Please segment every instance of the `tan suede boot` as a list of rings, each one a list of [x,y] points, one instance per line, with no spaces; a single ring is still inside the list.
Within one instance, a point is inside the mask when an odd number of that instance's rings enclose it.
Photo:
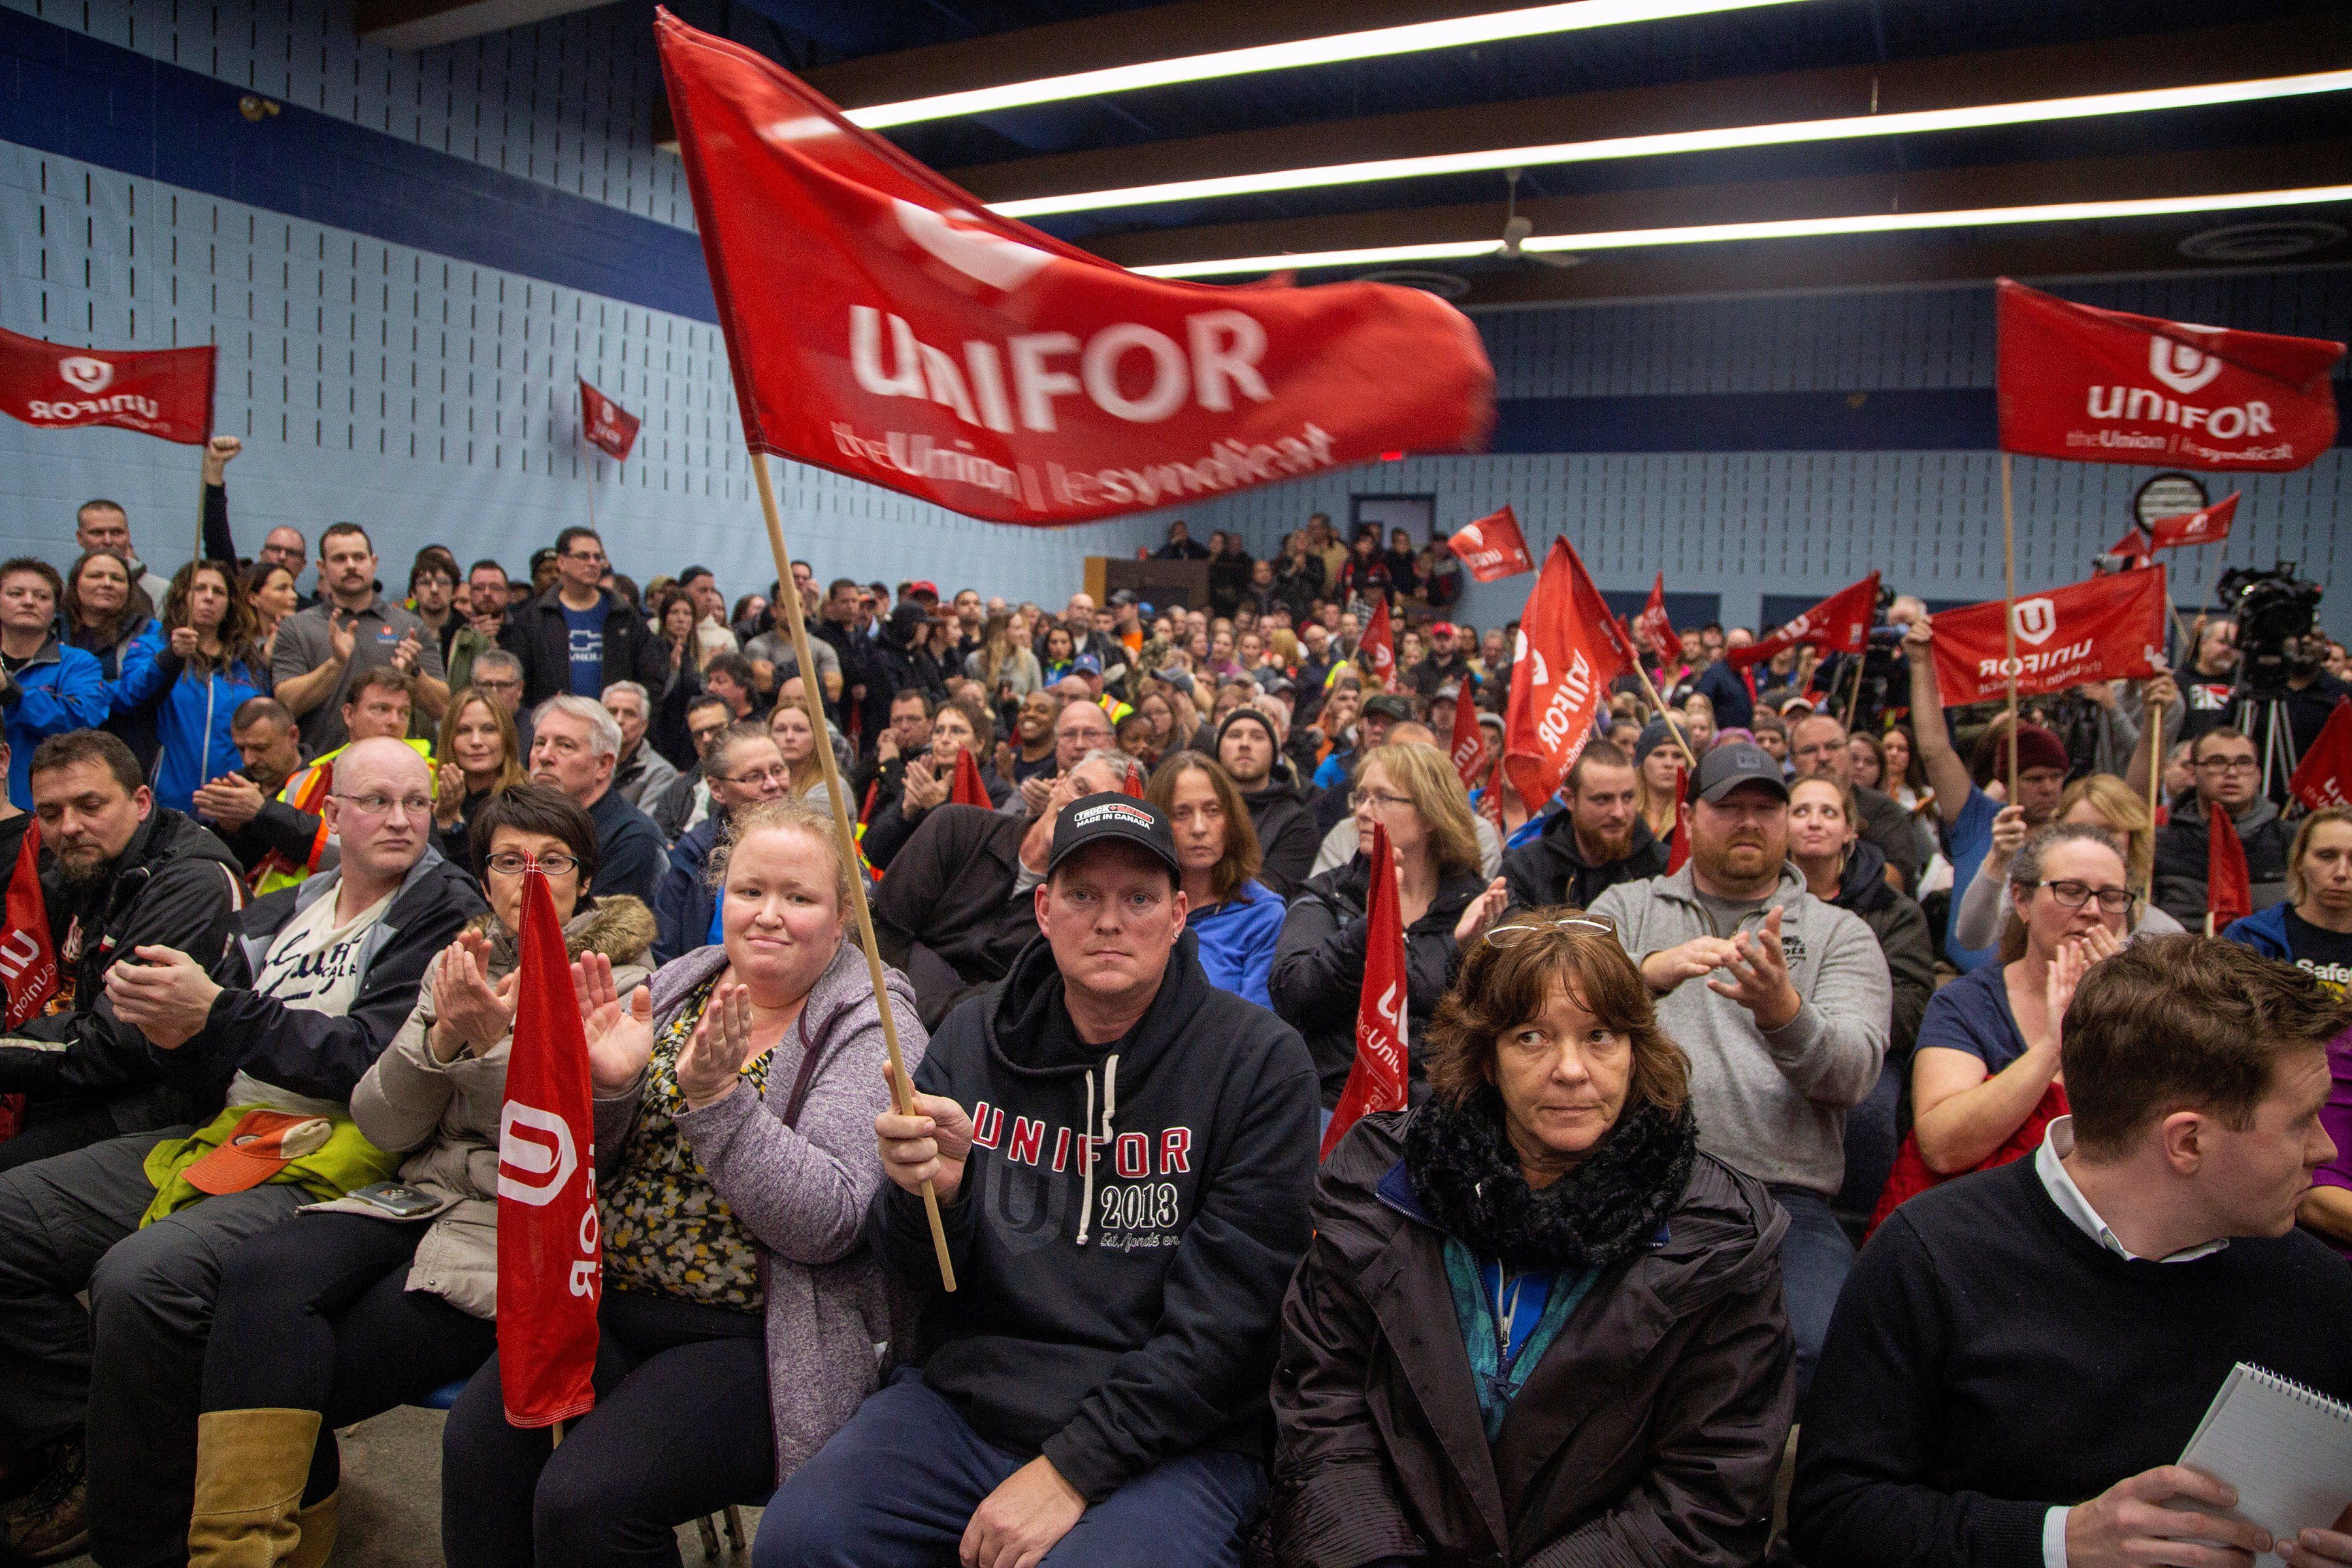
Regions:
[[[200,1415],[194,1501],[188,1536],[190,1568],[278,1568],[291,1560],[301,1541],[296,1517],[322,1420],[319,1411],[266,1408],[206,1413]]]
[[[339,1531],[339,1492],[331,1492],[316,1503],[299,1510],[293,1517],[300,1534],[294,1551],[284,1559],[281,1568],[323,1568],[333,1549]]]

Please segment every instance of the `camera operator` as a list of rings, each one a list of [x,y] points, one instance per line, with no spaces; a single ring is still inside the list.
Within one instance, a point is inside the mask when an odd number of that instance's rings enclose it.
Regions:
[[[2283,803],[2287,799],[2286,783],[2295,763],[2313,747],[2336,705],[2352,688],[2326,672],[2328,640],[2315,629],[2315,612],[2325,591],[2316,584],[2296,579],[2293,563],[2282,563],[2271,570],[2232,569],[2216,584],[2219,601],[2235,612],[2238,679],[2229,710],[2229,723],[2252,740],[2271,798]],[[2282,756],[2271,733],[2273,713],[2284,714],[2293,756]]]
[[[2312,749],[2338,700],[2352,693],[2352,686],[2326,672],[2327,638],[2315,631],[2284,641],[2284,689],[2279,693],[2297,762]],[[2231,707],[2231,721],[2254,740],[2258,756],[2268,754],[2271,700],[2242,685]],[[2284,802],[2289,767],[2273,769],[2270,788],[2273,798]]]

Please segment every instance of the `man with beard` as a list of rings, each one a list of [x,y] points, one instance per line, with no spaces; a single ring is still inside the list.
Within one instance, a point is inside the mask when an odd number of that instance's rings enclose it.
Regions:
[[[27,1095],[25,1128],[0,1147],[0,1169],[11,1168],[110,1138],[201,1118],[216,1106],[226,1074],[202,1082],[167,1081],[138,1030],[118,1017],[102,982],[110,967],[143,943],[168,946],[191,954],[216,977],[242,970],[232,950],[244,894],[240,867],[225,845],[186,816],[154,804],[129,746],[110,734],[86,729],[50,738],[33,753],[30,774],[42,845],[50,852],[41,879],[59,973],[61,1011],[26,1022],[0,1043],[0,1092]]]
[[[1657,839],[1638,810],[1636,772],[1631,760],[1619,746],[1597,738],[1587,745],[1564,782],[1567,808],[1549,816],[1538,838],[1506,854],[1501,866],[1513,907],[1528,909],[1564,905],[1588,909],[1604,890],[1619,883],[1658,876],[1666,870],[1667,847]]]
[[[1287,900],[1302,887],[1309,876],[1321,838],[1316,822],[1297,789],[1288,759],[1283,757],[1276,721],[1255,706],[1244,706],[1230,713],[1218,731],[1217,757],[1234,783],[1250,815],[1262,851],[1260,879],[1279,897]]]
[[[1809,1380],[1854,1251],[1830,1207],[1843,1183],[1845,1110],[1866,1098],[1879,1076],[1891,1029],[1892,984],[1877,939],[1860,918],[1815,898],[1788,856],[1788,791],[1777,762],[1756,747],[1733,742],[1707,752],[1690,784],[1691,860],[1675,874],[1612,887],[1592,903],[1591,913],[1609,919],[1657,999],[1658,1023],[1689,1057],[1692,1102],[1703,1108],[1701,1148],[1767,1183],[1791,1219],[1782,1252],[1784,1291],[1797,1345],[1800,1395]]]

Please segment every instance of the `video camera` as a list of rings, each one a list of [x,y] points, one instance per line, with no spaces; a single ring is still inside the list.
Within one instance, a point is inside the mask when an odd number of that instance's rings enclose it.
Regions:
[[[2295,563],[2280,562],[2273,569],[2234,568],[2223,574],[2216,587],[2217,598],[2237,623],[2236,645],[2240,657],[2238,689],[2256,698],[2284,696],[2290,674],[2310,669],[2312,660],[2290,657],[2290,647],[2309,637],[2315,629],[2315,612],[2325,592],[2320,584],[2295,577]]]

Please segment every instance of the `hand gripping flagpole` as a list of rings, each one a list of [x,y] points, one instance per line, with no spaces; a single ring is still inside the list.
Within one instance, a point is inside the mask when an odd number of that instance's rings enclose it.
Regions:
[[[816,679],[800,595],[795,589],[766,454],[752,450],[751,464],[779,582],[785,588],[776,596],[784,602],[792,644],[803,679],[803,700],[814,736],[841,852],[851,871],[852,904],[884,1032],[894,1107],[902,1116],[914,1114],[913,1088],[905,1069],[859,864],[857,843],[849,819],[846,791],[827,737],[821,683]],[[953,1293],[957,1286],[934,1184],[925,1181],[923,1198],[944,1290]]]

